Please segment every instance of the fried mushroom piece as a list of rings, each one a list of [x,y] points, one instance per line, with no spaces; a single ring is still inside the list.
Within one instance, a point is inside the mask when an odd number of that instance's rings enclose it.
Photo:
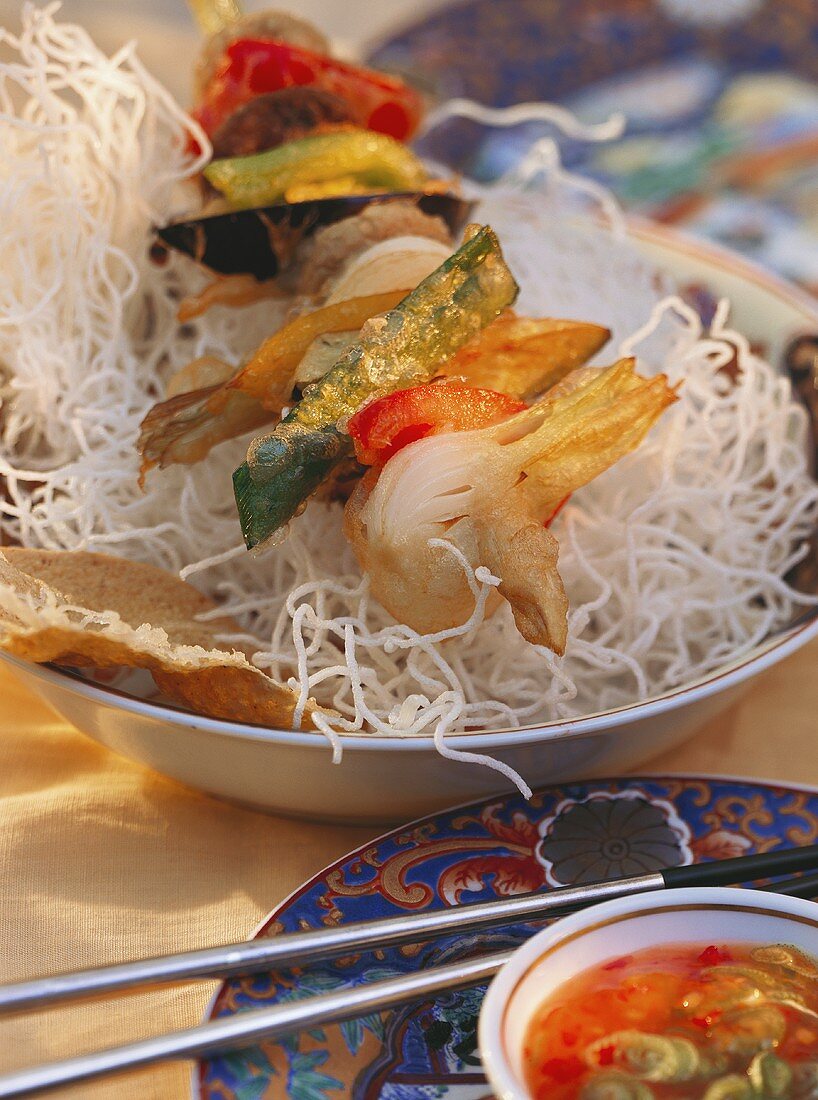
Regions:
[[[393,201],[373,203],[354,216],[322,228],[303,241],[296,251],[291,268],[295,294],[319,298],[327,294],[334,280],[349,262],[375,244],[397,237],[425,237],[451,246],[452,242],[450,231],[442,219],[422,212],[412,200],[397,199]]]
[[[213,137],[213,159],[248,156],[277,147],[285,143],[328,128],[353,122],[352,111],[340,97],[316,88],[296,86],[257,96],[233,112],[217,130]]]

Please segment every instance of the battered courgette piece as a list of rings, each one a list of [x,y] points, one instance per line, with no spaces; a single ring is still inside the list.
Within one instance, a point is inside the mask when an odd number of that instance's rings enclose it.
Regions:
[[[324,184],[340,178],[374,191],[410,191],[422,188],[429,176],[421,161],[404,144],[389,136],[362,129],[351,128],[303,137],[254,155],[213,161],[204,171],[205,178],[238,210],[278,202],[294,189],[311,185]]]
[[[515,300],[519,289],[503,258],[497,237],[489,227],[472,227],[460,249],[408,295],[395,309],[364,324],[358,341],[319,383],[310,389],[270,435],[252,442],[247,461],[234,473],[234,489],[243,533],[249,549],[260,544],[288,522],[338,463],[353,453],[351,440],[344,430],[346,420],[368,399],[431,380],[442,364]]]

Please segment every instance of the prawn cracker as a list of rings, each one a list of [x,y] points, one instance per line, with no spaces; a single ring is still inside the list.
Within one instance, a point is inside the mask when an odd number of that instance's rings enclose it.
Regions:
[[[5,548],[0,555],[0,647],[13,655],[39,663],[54,662],[73,667],[128,667],[149,669],[158,687],[170,698],[197,713],[212,717],[290,729],[297,700],[296,693],[249,663],[250,650],[224,648],[217,635],[240,632],[238,624],[228,616],[199,622],[197,616],[215,609],[215,604],[191,585],[157,567],[99,553]],[[309,702],[303,724],[312,727],[310,716],[316,704]]]

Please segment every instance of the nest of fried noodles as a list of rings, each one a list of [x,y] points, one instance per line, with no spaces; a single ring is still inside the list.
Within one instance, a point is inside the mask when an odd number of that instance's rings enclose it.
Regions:
[[[681,300],[664,300],[671,288],[625,238],[608,195],[562,171],[551,145],[536,148],[514,177],[483,195],[478,220],[494,225],[522,291],[519,313],[582,318],[612,328],[614,353],[637,354],[642,374],[664,372],[680,397],[642,446],[572,498],[553,525],[570,608],[565,656],[523,642],[507,609],[483,621],[486,600],[502,579],[459,561],[475,598],[472,616],[452,630],[424,637],[397,623],[375,601],[342,535],[339,507],[313,502],[282,544],[255,558],[241,547],[229,477],[247,449],[247,439],[222,444],[200,465],[150,472],[142,493],[135,444],[140,422],[180,366],[204,355],[239,365],[284,319],[274,298],[240,309],[217,307],[179,326],[178,302],[202,292],[206,279],[181,257],[156,268],[148,258],[151,228],[190,203],[179,187],[199,166],[187,137],[207,142],[163,88],[143,69],[132,46],[107,59],[80,28],[57,22],[54,9],[28,6],[18,38],[1,31],[0,112],[5,152],[0,178],[4,260],[0,273],[0,477],[0,532],[10,550],[0,572],[1,644],[21,656],[70,664],[121,664],[149,668],[167,696],[198,711],[273,725],[314,724],[336,743],[342,732],[433,736],[442,752],[455,756],[458,731],[500,728],[587,714],[659,694],[747,653],[807,603],[783,578],[802,556],[818,516],[818,493],[806,465],[807,420],[784,380],[729,328],[723,306],[709,331]],[[46,551],[80,551],[66,567]],[[604,217],[582,220],[590,202]],[[197,588],[176,579],[181,570]]]

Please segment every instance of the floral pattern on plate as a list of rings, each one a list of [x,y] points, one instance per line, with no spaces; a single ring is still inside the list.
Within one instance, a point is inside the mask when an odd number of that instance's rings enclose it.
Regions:
[[[609,186],[628,208],[730,247],[818,293],[818,6],[811,0],[528,0],[467,0],[435,8],[379,45],[369,57],[374,65],[402,71],[439,99],[464,95],[495,106],[538,100],[558,101],[588,122],[622,111],[629,122],[621,141],[600,146],[561,141],[566,162]],[[482,179],[492,179],[513,167],[535,139],[556,134],[546,123],[528,123],[508,129],[492,129],[452,119],[421,139],[421,149],[437,160]]]
[[[507,896],[569,881],[587,881],[599,874],[620,874],[813,842],[818,838],[818,792],[730,780],[648,777],[556,787],[538,792],[528,804],[520,797],[491,800],[439,814],[395,830],[354,852],[311,879],[273,913],[256,935],[269,935]],[[324,1028],[200,1063],[196,1079],[201,1100],[413,1100],[481,1100],[489,1096],[476,1051],[476,1024],[482,990],[468,990],[439,1000]],[[512,946],[534,929],[520,926],[479,934],[451,935],[436,942],[356,955],[304,971],[233,979],[223,984],[211,1007],[211,1017],[282,1002]]]
[[[583,801],[569,799],[558,806],[553,817],[544,820],[539,824],[540,841],[536,855],[545,867],[545,881],[554,886],[585,883],[646,873],[692,861],[689,847],[690,831],[670,803],[648,798],[639,789],[613,794],[601,792]]]

